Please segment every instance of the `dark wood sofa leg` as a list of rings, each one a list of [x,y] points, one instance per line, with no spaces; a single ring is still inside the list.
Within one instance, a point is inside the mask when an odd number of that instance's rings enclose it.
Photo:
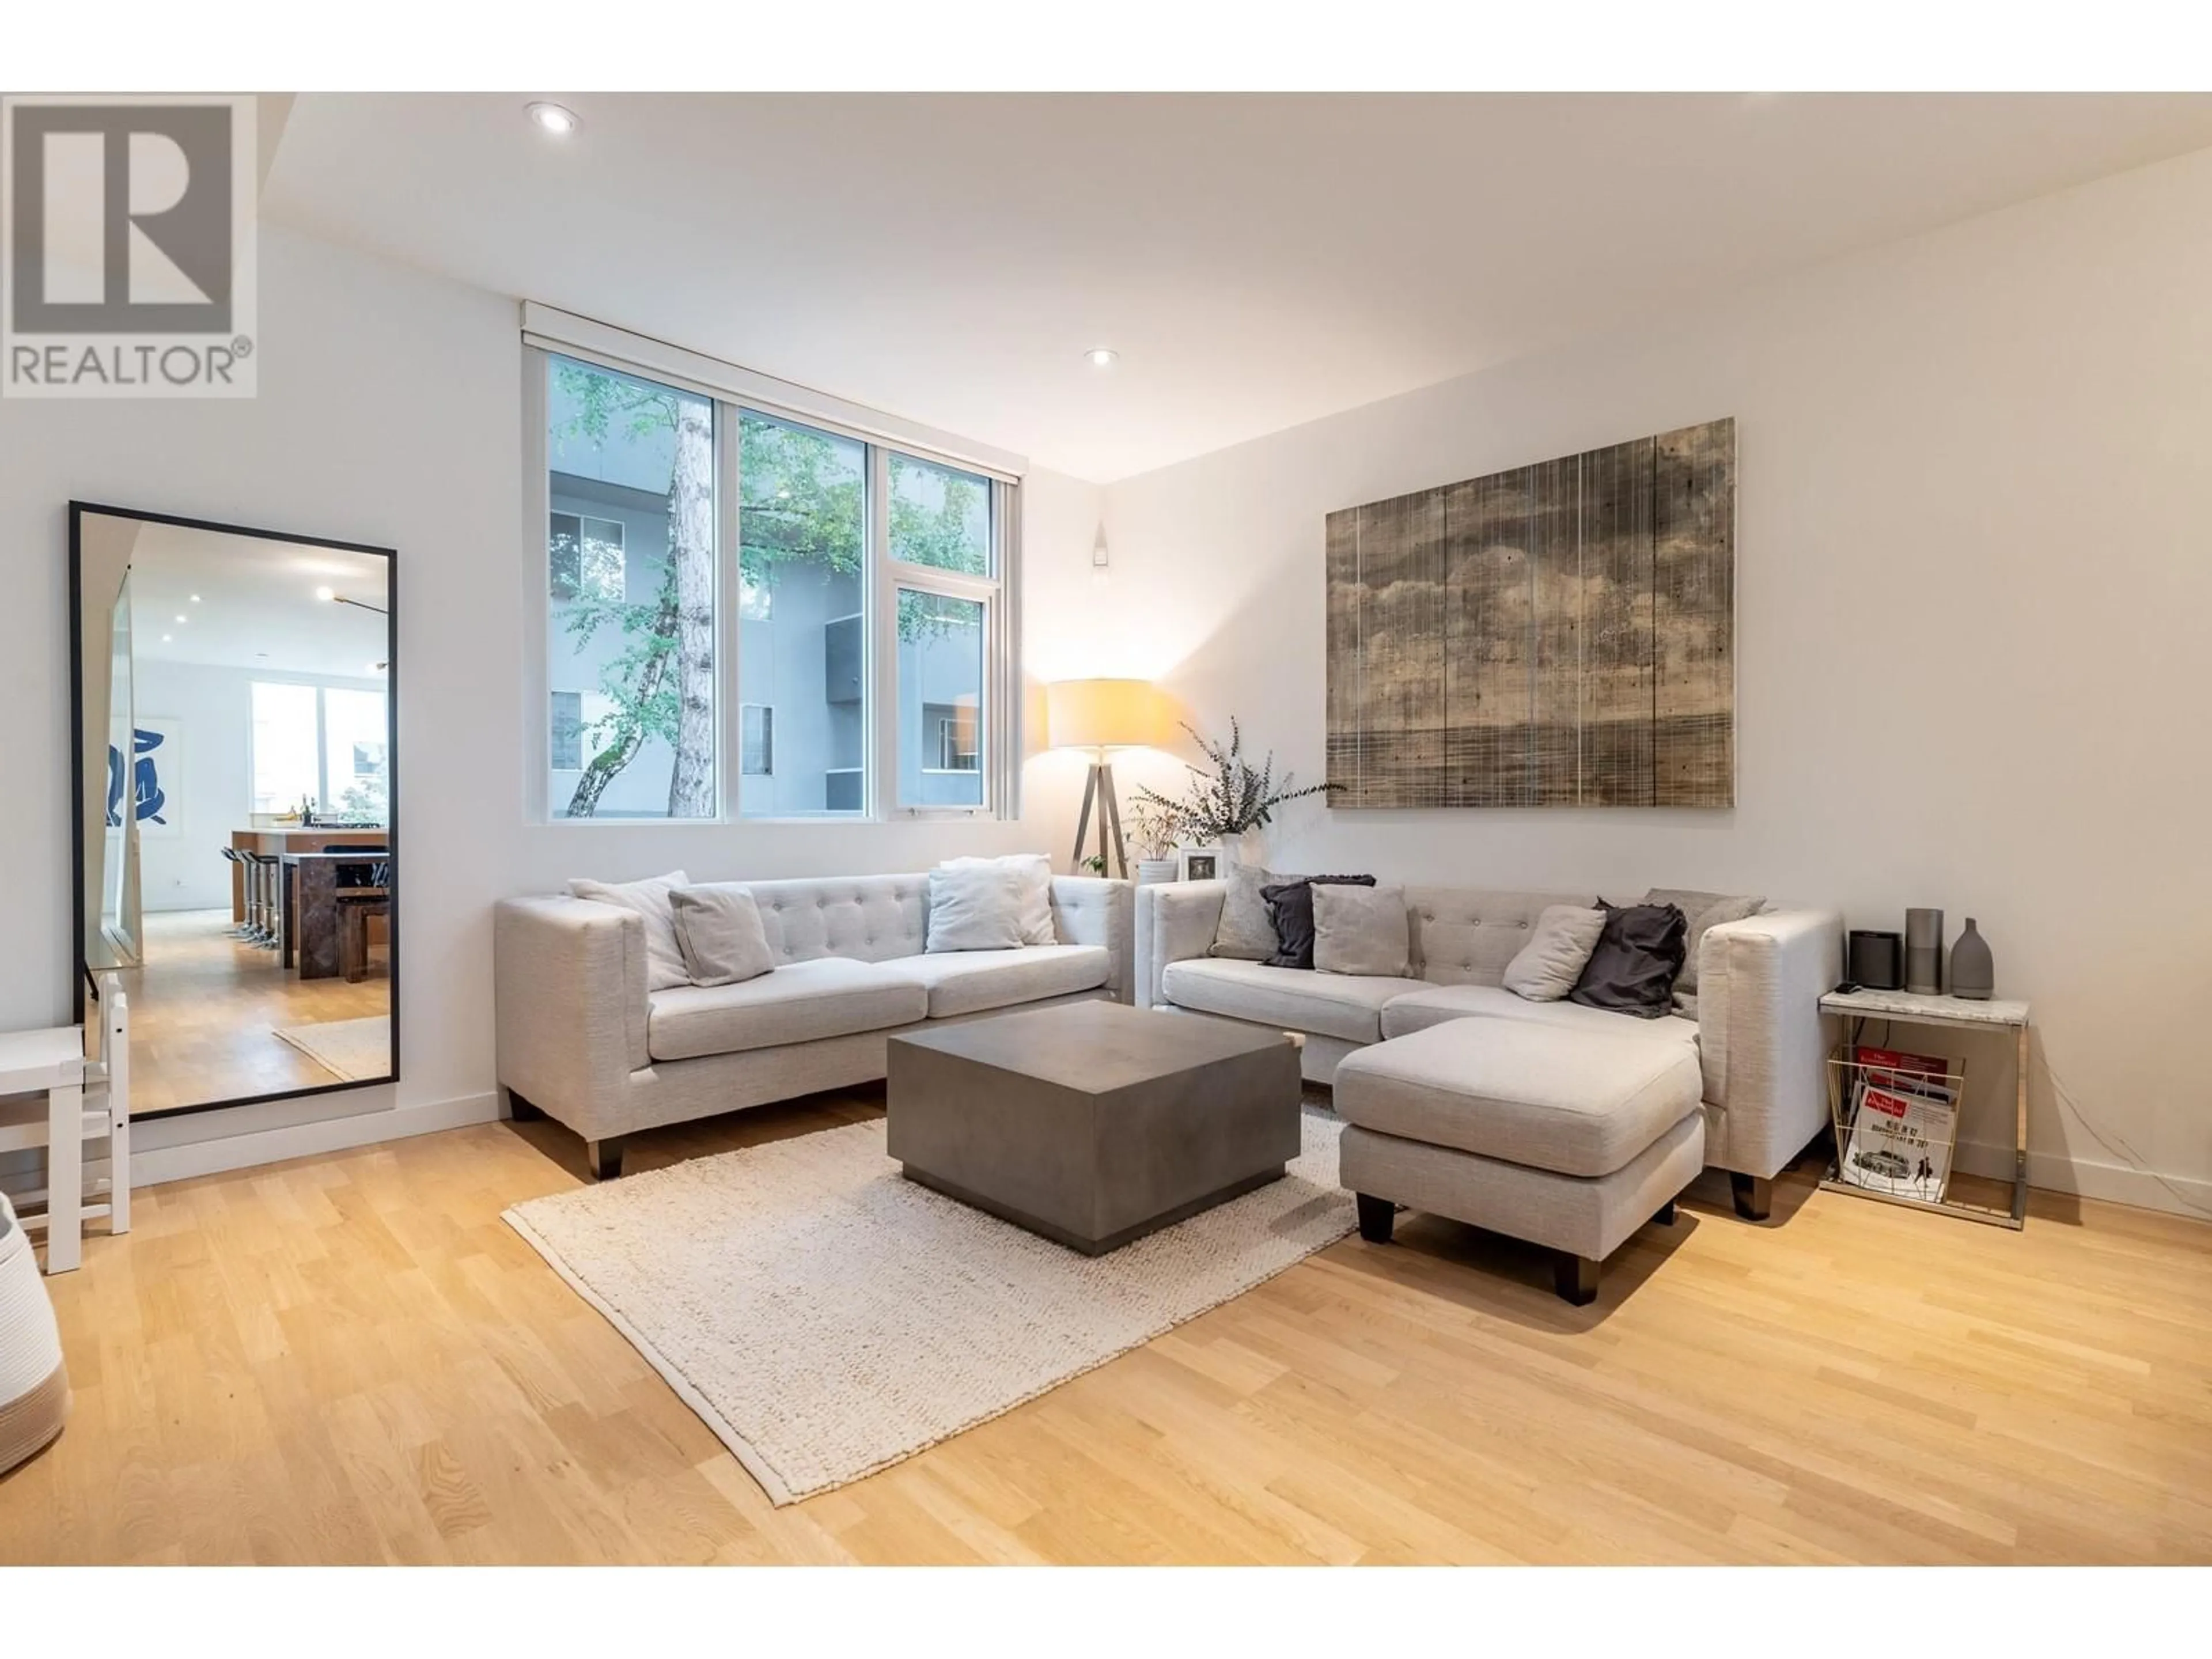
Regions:
[[[1676,1208],[1674,1200],[1670,1200],[1654,1214],[1653,1220],[1656,1224],[1673,1226],[1676,1218]]]
[[[1390,1200],[1359,1193],[1356,1195],[1359,1234],[1364,1240],[1376,1243],[1389,1243],[1392,1240],[1395,1206]]]
[[[1595,1300],[1597,1293],[1601,1267],[1598,1261],[1565,1251],[1556,1251],[1554,1255],[1555,1290],[1561,1298],[1576,1306],[1586,1306]]]
[[[625,1137],[616,1136],[600,1139],[586,1141],[586,1160],[593,1181],[605,1181],[619,1178],[622,1173]]]
[[[509,1091],[508,1099],[511,1120],[518,1122],[544,1121],[546,1115],[544,1111],[520,1097]]]
[[[1741,1172],[1730,1171],[1729,1178],[1734,1206],[1739,1216],[1750,1221],[1763,1221],[1770,1218],[1771,1208],[1771,1182],[1770,1179],[1756,1177]]]

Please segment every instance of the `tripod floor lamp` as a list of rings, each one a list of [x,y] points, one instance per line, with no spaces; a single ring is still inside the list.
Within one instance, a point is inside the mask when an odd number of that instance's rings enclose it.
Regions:
[[[1159,693],[1146,680],[1103,678],[1059,682],[1047,686],[1049,736],[1053,747],[1093,750],[1075,841],[1074,860],[1081,864],[1094,808],[1097,816],[1097,855],[1109,872],[1127,877],[1127,860],[1109,757],[1111,749],[1158,745],[1165,738],[1164,707]]]

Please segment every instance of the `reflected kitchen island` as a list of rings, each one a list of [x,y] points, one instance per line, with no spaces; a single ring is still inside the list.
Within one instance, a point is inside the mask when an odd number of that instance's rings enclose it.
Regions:
[[[237,850],[270,855],[319,852],[335,848],[386,846],[390,831],[381,827],[339,829],[277,826],[233,830],[229,844]],[[246,919],[245,878],[242,866],[232,867],[233,921],[242,925]]]

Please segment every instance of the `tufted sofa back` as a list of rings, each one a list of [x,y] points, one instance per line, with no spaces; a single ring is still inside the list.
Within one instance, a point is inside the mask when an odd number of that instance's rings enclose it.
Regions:
[[[757,903],[769,948],[778,965],[830,957],[844,957],[873,963],[923,953],[929,879],[925,873],[876,876],[756,881],[746,884]]]
[[[1593,906],[1596,901],[1589,893],[1559,894],[1437,887],[1409,887],[1405,890],[1411,927],[1412,976],[1440,985],[1500,986],[1504,970],[1527,941],[1540,911],[1550,905]]]

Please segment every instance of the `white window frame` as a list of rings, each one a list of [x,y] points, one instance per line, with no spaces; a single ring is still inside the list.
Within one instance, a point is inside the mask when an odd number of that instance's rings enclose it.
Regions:
[[[1018,711],[1001,703],[995,654],[1002,648],[1000,612],[1005,603],[1003,574],[1009,569],[1014,554],[1001,530],[1002,493],[994,483],[989,504],[988,575],[979,576],[894,558],[890,551],[890,449],[872,447],[870,456],[872,570],[871,597],[878,611],[873,632],[878,661],[871,672],[871,694],[882,700],[874,757],[885,800],[878,816],[907,818],[1015,817],[1001,807],[1002,792],[1009,787],[992,763],[999,733]],[[981,607],[982,672],[976,719],[982,801],[974,805],[927,805],[900,799],[897,718],[897,593],[901,589],[979,604]]]
[[[1018,817],[1021,762],[1019,636],[1018,629],[1023,459],[544,307],[524,306],[524,479],[531,592],[536,614],[528,661],[533,739],[524,746],[526,799],[537,823],[641,829],[738,823],[890,821],[927,817]],[[550,556],[550,485],[546,387],[554,356],[653,381],[716,404],[716,815],[710,818],[556,818],[550,781],[550,633],[554,609]],[[740,419],[747,410],[866,445],[867,640],[862,811],[771,817],[741,813],[743,767],[739,669],[742,586],[738,573]],[[898,787],[896,590],[901,587],[975,601],[983,605],[983,686],[977,713],[981,805],[937,806],[902,802]],[[889,545],[889,454],[894,450],[919,460],[982,477],[990,489],[990,574],[981,577],[892,559]]]

